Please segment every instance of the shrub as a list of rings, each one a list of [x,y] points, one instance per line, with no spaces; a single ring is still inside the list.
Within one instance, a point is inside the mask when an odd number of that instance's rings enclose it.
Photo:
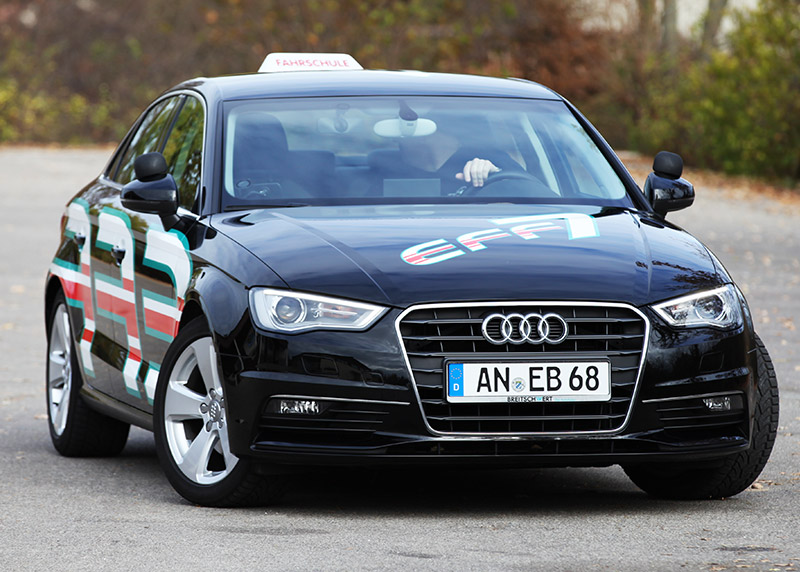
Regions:
[[[634,128],[634,143],[643,150],[653,152],[661,148],[670,148],[682,154],[691,163],[736,174],[752,174],[800,180],[800,11],[795,0],[764,0],[753,12],[738,14],[727,48],[713,53],[709,61],[693,61],[679,68],[675,75],[666,75],[648,85],[646,111]]]

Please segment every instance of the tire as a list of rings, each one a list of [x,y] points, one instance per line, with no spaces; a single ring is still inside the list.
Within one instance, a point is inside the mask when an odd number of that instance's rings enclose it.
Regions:
[[[222,507],[261,505],[269,503],[282,493],[284,483],[281,479],[254,474],[249,460],[238,458],[230,452],[223,390],[219,373],[216,350],[204,319],[198,318],[184,326],[168,350],[160,371],[154,402],[154,431],[157,454],[164,473],[175,490],[188,501],[198,505]]]
[[[125,446],[130,428],[129,424],[104,415],[90,408],[80,395],[83,380],[75,349],[66,301],[63,292],[58,292],[47,322],[48,339],[46,373],[46,395],[49,432],[55,449],[65,457],[89,457],[112,456],[119,454]]]
[[[771,359],[761,339],[756,334],[757,358],[757,392],[750,448],[713,463],[654,463],[625,466],[624,470],[634,483],[650,495],[661,498],[690,500],[726,498],[735,495],[749,487],[757,478],[767,463],[775,441],[779,418],[779,395],[777,379]]]

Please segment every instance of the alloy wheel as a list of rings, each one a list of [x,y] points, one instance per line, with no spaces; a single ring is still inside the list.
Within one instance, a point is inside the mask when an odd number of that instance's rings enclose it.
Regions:
[[[230,452],[227,421],[225,417],[224,396],[219,377],[216,352],[211,337],[201,337],[185,348],[178,358],[169,375],[164,402],[164,424],[169,451],[176,465],[185,476],[196,484],[209,485],[220,482],[231,473],[239,459]]]
[[[68,313],[65,304],[60,304],[55,311],[50,325],[47,378],[48,382],[48,392],[49,418],[55,435],[60,436],[64,433],[68,417],[73,376],[72,369],[72,347]]]

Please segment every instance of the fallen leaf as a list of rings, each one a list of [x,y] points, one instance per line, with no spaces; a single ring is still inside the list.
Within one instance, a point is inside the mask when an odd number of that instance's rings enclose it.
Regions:
[[[761,483],[755,482],[757,483],[753,483],[750,488],[756,490],[760,490],[764,488],[764,487]]]

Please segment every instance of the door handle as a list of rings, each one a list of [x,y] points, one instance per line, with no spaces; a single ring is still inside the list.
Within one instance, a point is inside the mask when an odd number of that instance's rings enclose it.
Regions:
[[[126,249],[121,246],[114,246],[111,250],[112,256],[115,258],[117,265],[120,265],[122,261],[126,254]]]

